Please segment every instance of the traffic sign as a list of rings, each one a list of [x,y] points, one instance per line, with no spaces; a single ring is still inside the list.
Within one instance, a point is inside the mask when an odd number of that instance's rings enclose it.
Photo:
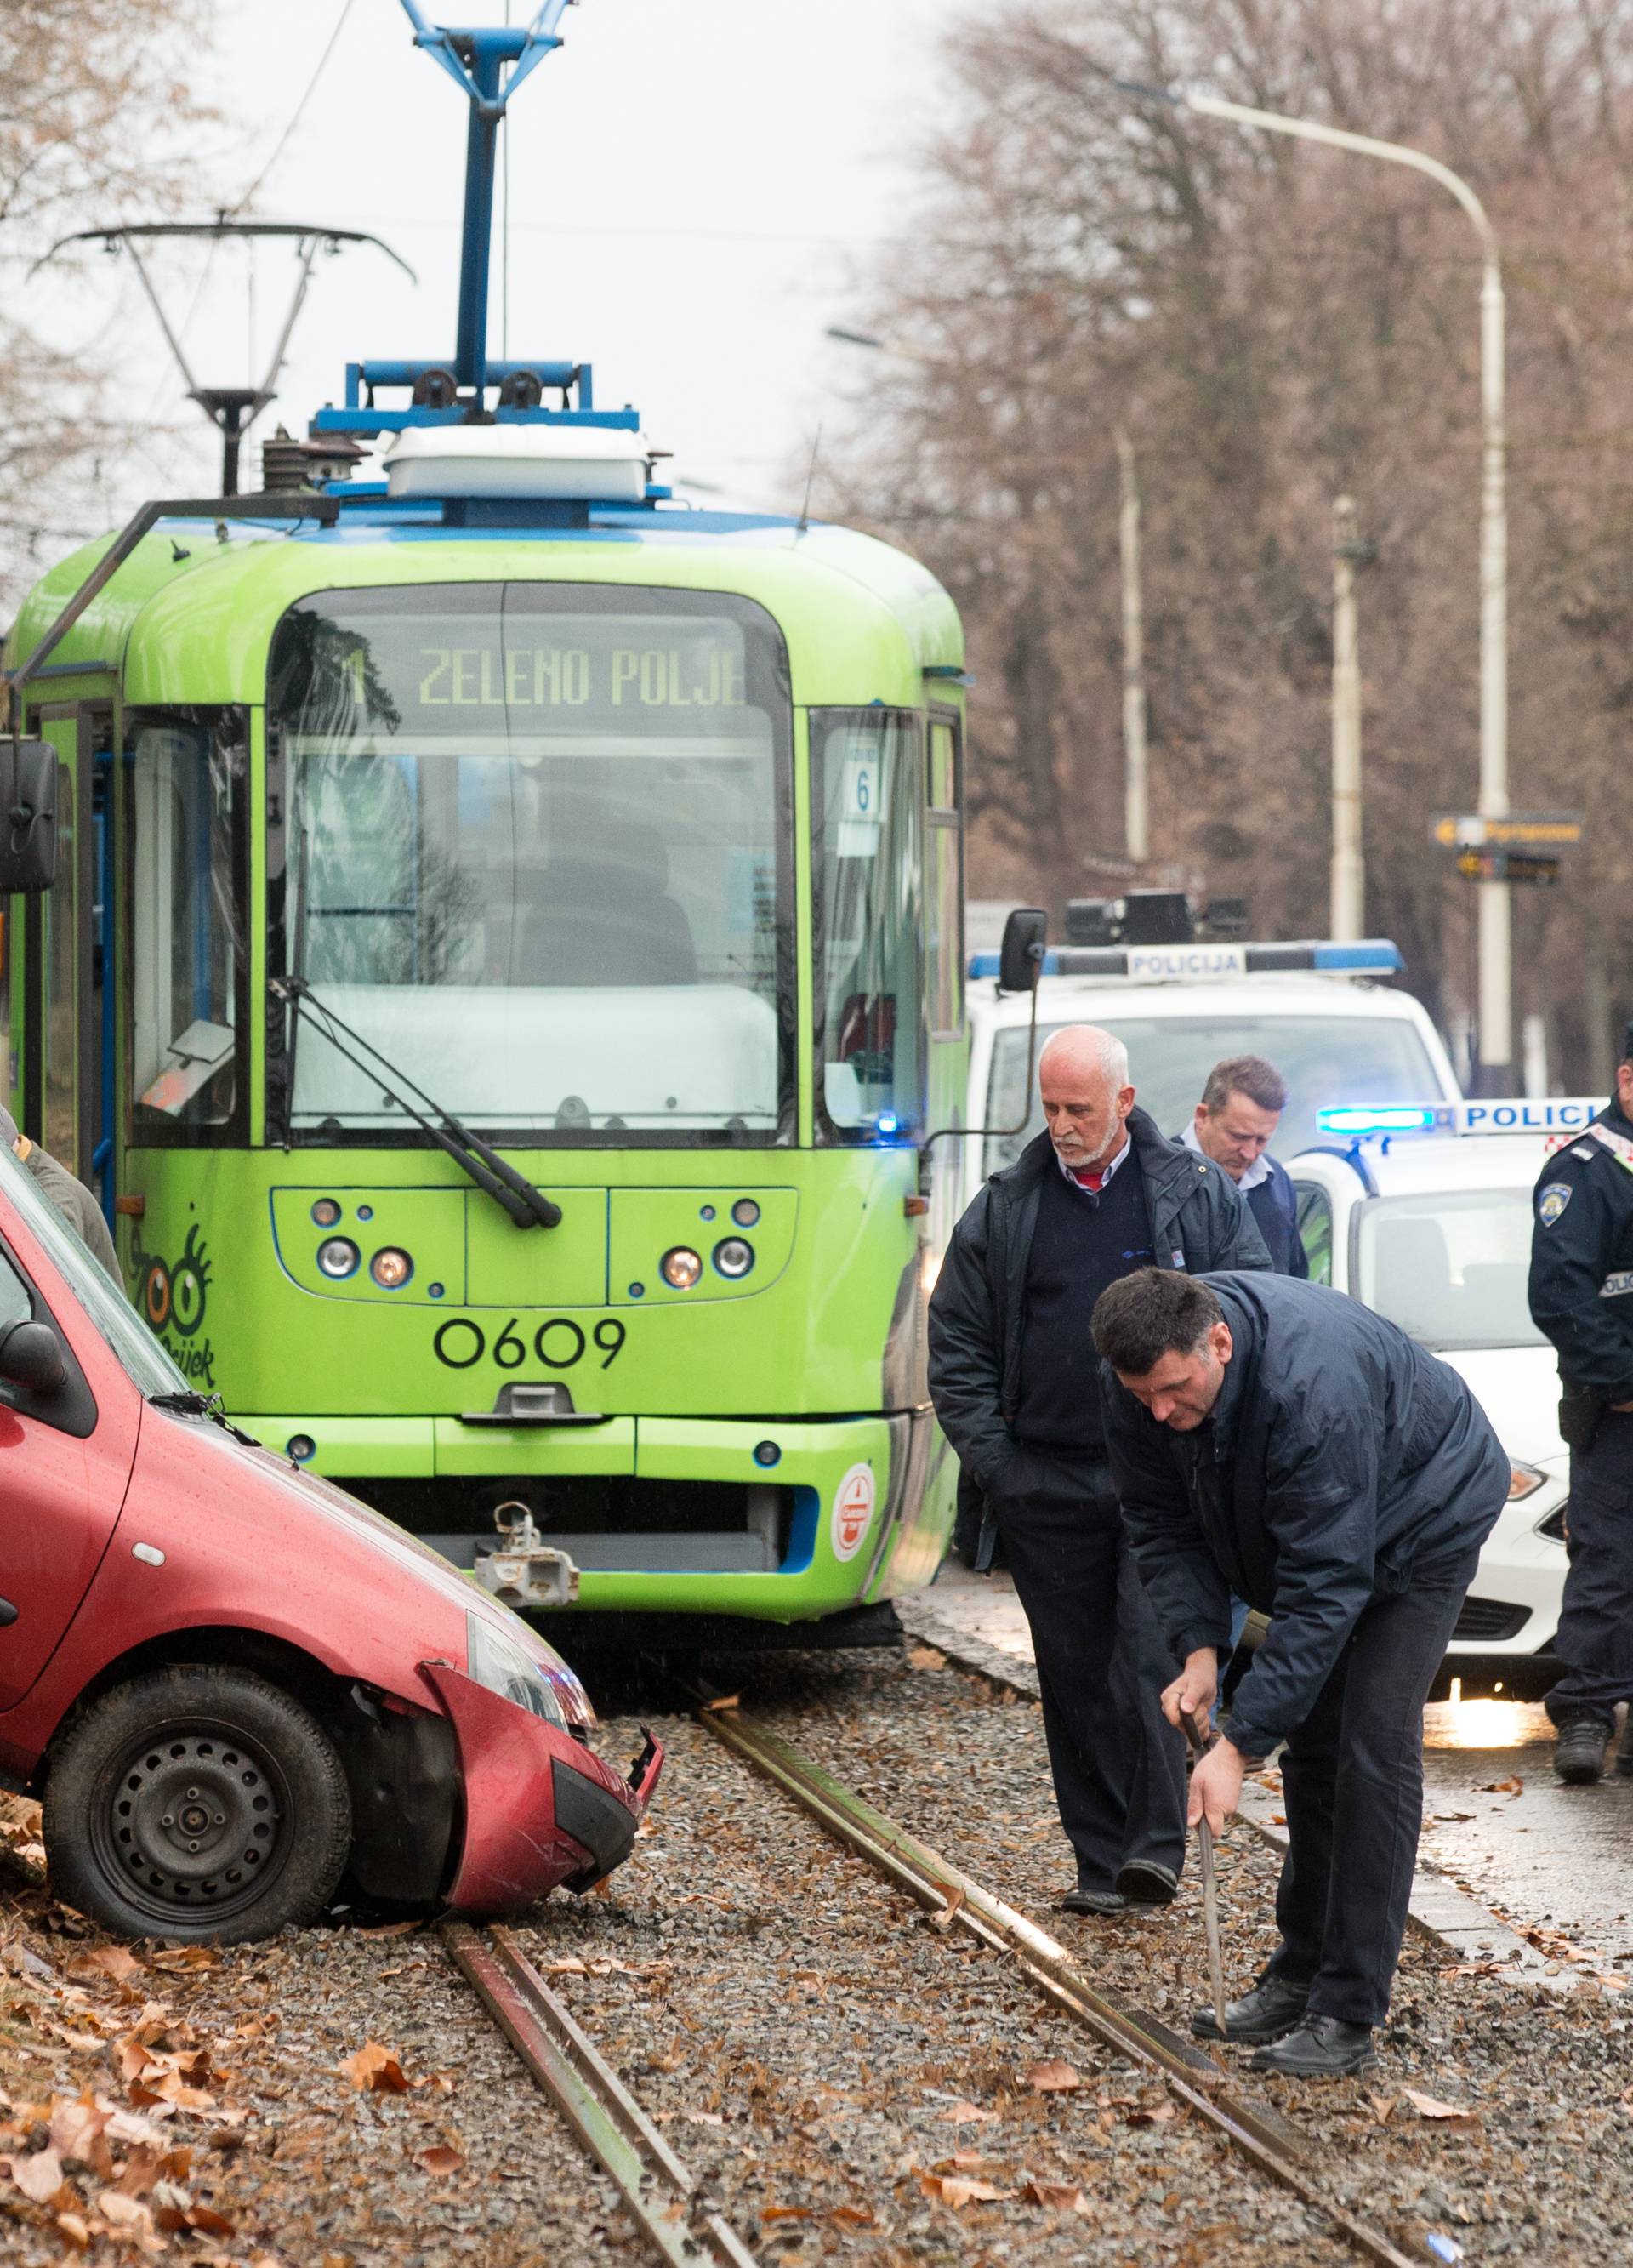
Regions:
[[[1458,873],[1467,880],[1546,886],[1557,882],[1560,860],[1556,857],[1540,856],[1526,851],[1467,848],[1460,850],[1455,863]]]
[[[1440,814],[1432,822],[1431,837],[1438,846],[1455,849],[1506,849],[1556,851],[1561,848],[1581,843],[1584,827],[1583,814],[1569,813],[1513,813],[1498,819],[1473,814]]]

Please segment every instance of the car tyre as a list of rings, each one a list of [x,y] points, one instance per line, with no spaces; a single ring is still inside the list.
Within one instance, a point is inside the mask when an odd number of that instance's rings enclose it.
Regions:
[[[44,1797],[43,1836],[53,1892],[112,1932],[185,1942],[229,1943],[263,1937],[287,1925],[308,1923],[324,1910],[342,1873],[351,1842],[350,1800],[344,1770],[328,1737],[305,1706],[267,1681],[249,1673],[207,1665],[184,1665],[143,1675],[104,1695],[72,1723],[52,1755]]]

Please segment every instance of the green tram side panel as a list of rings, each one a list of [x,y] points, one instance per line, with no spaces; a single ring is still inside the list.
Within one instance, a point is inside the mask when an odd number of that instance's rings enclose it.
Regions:
[[[519,1231],[434,1152],[207,1149],[128,1150],[119,1185],[143,1197],[143,1215],[119,1225],[132,1293],[195,1384],[216,1390],[275,1448],[302,1430],[315,1440],[314,1467],[340,1478],[529,1473],[764,1480],[755,1452],[775,1436],[777,1480],[815,1505],[805,1569],[765,1575],[584,1573],[585,1605],[688,1607],[798,1620],[930,1579],[952,1514],[951,1459],[923,1410],[924,1248],[904,1209],[917,1163],[911,1150],[525,1150],[516,1161],[563,1204],[560,1229]],[[794,705],[925,707],[927,669],[956,670],[963,659],[956,613],[932,577],[889,547],[841,529],[754,529],[719,537],[660,519],[650,531],[378,541],[371,528],[288,535],[229,525],[225,543],[197,528],[148,538],[53,657],[119,666],[125,706],[263,703],[269,637],[288,605],[318,590],[433,582],[564,581],[732,593],[765,606],[786,639]],[[542,1429],[473,1425],[509,1376],[563,1378],[596,1424]],[[730,1283],[710,1266],[705,1207],[725,1232],[732,1201],[751,1193],[762,1209],[751,1275]],[[25,656],[101,549],[98,543],[54,570],[25,603],[8,658]],[[312,1203],[335,1197],[361,1264],[338,1282],[318,1270]],[[931,1123],[956,1119],[966,1050],[962,1041],[930,1046]],[[664,1285],[658,1263],[674,1242],[703,1254],[704,1279],[686,1293]],[[367,1278],[368,1257],[386,1242],[410,1252],[415,1271],[396,1293]],[[801,1030],[808,1029],[808,833],[799,826]],[[252,1018],[252,1139],[260,1140],[261,1024]],[[800,1049],[801,1127],[810,1124],[809,1049]],[[251,902],[262,904],[258,846]]]

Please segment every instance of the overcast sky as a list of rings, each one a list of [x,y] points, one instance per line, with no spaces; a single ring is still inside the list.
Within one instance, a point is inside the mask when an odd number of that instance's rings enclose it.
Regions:
[[[913,147],[935,131],[947,0],[582,0],[564,18],[565,47],[542,63],[517,99],[509,157],[509,352],[593,363],[600,404],[636,403],[654,441],[676,452],[673,476],[711,484],[740,504],[781,505],[830,391],[866,379],[856,351],[826,342],[823,329],[864,309],[870,261],[908,227]],[[300,432],[312,409],[340,395],[347,359],[452,354],[467,109],[453,85],[413,40],[398,0],[353,0],[318,88],[255,198],[257,214],[377,231],[418,273],[416,285],[367,247],[322,265],[263,431],[280,419]],[[217,41],[202,86],[222,116],[197,136],[199,205],[240,197],[271,156],[342,14],[343,0],[213,0]],[[243,383],[250,348],[264,363],[294,269],[290,254],[265,248],[246,256],[189,248],[166,259],[162,278],[200,382]],[[92,253],[88,281],[61,276],[53,330],[65,345],[103,337],[114,319],[132,401],[155,420],[188,417],[144,303]],[[164,475],[197,490],[212,485],[217,450],[202,419],[182,450],[159,442],[114,469],[109,502],[123,506]],[[506,343],[497,232],[489,353]],[[450,21],[501,22],[505,0],[470,0]],[[537,0],[511,0],[518,22]]]

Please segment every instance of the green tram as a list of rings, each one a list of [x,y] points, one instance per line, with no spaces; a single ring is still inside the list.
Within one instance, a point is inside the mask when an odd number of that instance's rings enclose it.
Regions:
[[[952,1471],[925,1388],[925,1308],[957,1177],[921,1196],[923,1138],[960,1120],[964,1086],[961,637],[953,606],[928,572],[883,543],[826,525],[680,509],[657,484],[634,411],[597,409],[587,365],[489,362],[471,270],[506,86],[553,40],[557,0],[526,32],[416,30],[471,90],[467,263],[454,363],[351,364],[344,403],[314,418],[302,490],[146,509],[121,537],[66,558],[25,600],[5,651],[16,726],[55,751],[58,858],[52,888],[11,898],[5,926],[14,1115],[101,1195],[133,1299],[195,1387],[264,1443],[342,1484],[522,1606],[814,1623],[835,1641],[884,1634],[892,1594],[932,1576],[952,1519]],[[385,446],[384,478],[361,478],[350,462],[365,438]]]
[[[918,1211],[916,1136],[956,1117],[964,1074],[958,622],[931,579],[884,545],[841,531],[591,508],[581,528],[446,526],[440,498],[396,514],[358,496],[329,527],[158,521],[58,646],[53,677],[27,684],[26,720],[59,755],[59,877],[8,924],[15,1116],[104,1196],[133,1298],[188,1377],[249,1430],[467,1560],[508,1504],[577,1568],[585,1607],[700,1609],[788,1621],[877,1602],[933,1572],[946,1527],[924,1378],[924,1308],[934,1249]],[[561,1216],[520,1226],[404,1108],[423,1094],[494,1148]],[[23,606],[9,658],[21,662],[95,559],[94,547],[50,574]]]

